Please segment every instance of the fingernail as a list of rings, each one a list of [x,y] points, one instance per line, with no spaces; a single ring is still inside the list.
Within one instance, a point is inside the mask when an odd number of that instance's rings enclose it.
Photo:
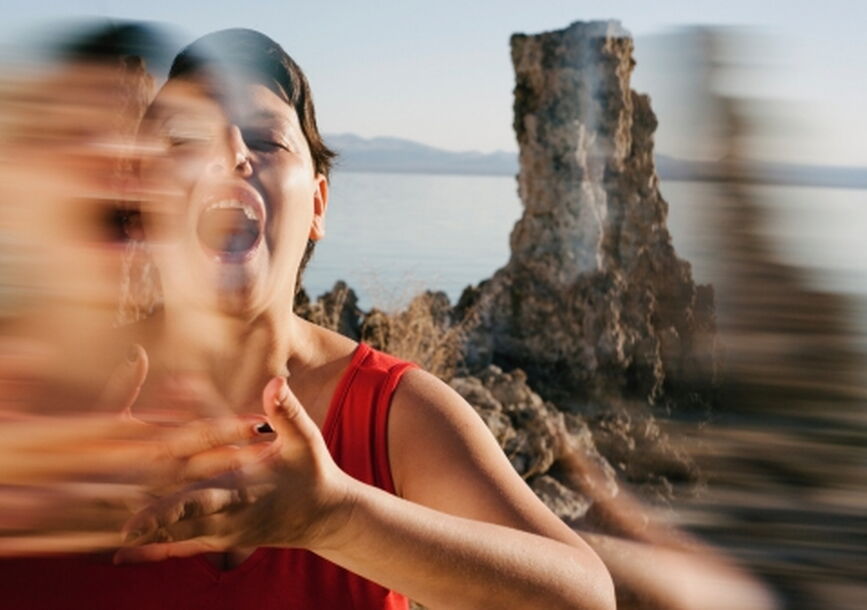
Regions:
[[[133,364],[138,360],[139,356],[139,351],[137,346],[133,345],[128,349],[126,357],[128,363]]]
[[[271,427],[269,423],[265,422],[265,423],[260,424],[255,427],[255,431],[258,433],[263,434],[273,433],[274,431],[272,427]]]
[[[123,544],[127,544],[139,538],[143,535],[143,532],[139,530],[135,530],[128,532],[124,535],[123,540]]]

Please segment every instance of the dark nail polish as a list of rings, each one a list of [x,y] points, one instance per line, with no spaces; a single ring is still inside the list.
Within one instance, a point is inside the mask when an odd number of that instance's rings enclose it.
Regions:
[[[261,424],[257,425],[255,429],[257,433],[264,434],[273,433],[274,431],[272,427],[266,422]]]

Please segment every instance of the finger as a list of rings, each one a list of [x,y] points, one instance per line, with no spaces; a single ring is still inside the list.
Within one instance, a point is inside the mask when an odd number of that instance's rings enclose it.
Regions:
[[[78,417],[35,417],[13,422],[4,422],[0,429],[0,453],[12,453],[25,450],[42,451],[59,448],[65,444],[77,444],[83,446],[100,441],[141,438],[156,435],[150,428],[130,420],[123,420],[114,416],[97,415]]]
[[[118,485],[79,483],[66,483],[47,486],[34,486],[6,485],[0,486],[0,528],[4,535],[12,533],[40,533],[52,530],[103,531],[117,531],[129,516],[129,511],[126,507],[127,502],[141,495],[136,488]]]
[[[230,546],[218,536],[212,536],[176,542],[147,544],[139,547],[123,547],[115,553],[113,560],[116,565],[129,563],[161,561],[167,559],[189,557],[203,553],[223,551]]]
[[[208,420],[200,420],[167,432],[163,442],[163,448],[168,457],[179,458],[184,458],[218,447],[230,445],[259,437],[261,433],[256,429],[267,420],[260,415],[242,415],[237,416],[217,418]]]
[[[312,421],[299,401],[291,391],[285,378],[281,377],[274,377],[266,386],[263,392],[263,405],[270,424],[281,440],[288,441],[300,438],[309,443],[321,434],[316,424]]]
[[[138,547],[155,544],[179,542],[207,537],[217,537],[226,542],[237,537],[237,525],[233,517],[235,513],[217,513],[206,517],[182,520],[170,526],[164,527],[138,539],[127,542],[125,546]]]
[[[148,372],[148,358],[144,349],[139,345],[132,345],[128,352],[126,361],[117,366],[110,377],[103,391],[99,404],[102,409],[124,413],[129,413],[139,394]]]
[[[240,470],[257,462],[267,453],[270,447],[270,443],[257,443],[243,448],[237,447],[221,447],[201,452],[190,457],[178,475],[178,482],[184,482],[197,481],[213,477],[227,472]]]
[[[182,521],[199,519],[220,513],[241,508],[259,500],[274,490],[274,482],[269,480],[248,485],[244,484],[243,477],[235,473],[229,473],[222,476],[214,478],[197,486],[192,486],[152,503],[128,519],[121,530],[125,541],[130,542],[142,539],[146,539],[160,529],[170,528]]]
[[[245,505],[250,501],[246,491],[243,487],[208,487],[206,488],[186,490],[153,503],[129,519],[120,530],[125,541],[132,542],[143,539],[147,540],[158,531],[166,529],[184,520],[201,518]]]
[[[234,455],[228,445],[260,436],[255,428],[265,421],[263,416],[253,415],[191,424],[181,428],[163,429],[130,419],[107,417],[69,418],[0,425],[0,474],[0,483],[32,483],[52,481],[68,477],[109,481],[144,482],[155,485],[205,478],[227,470],[235,470],[254,461],[256,453],[265,449],[260,447]],[[206,453],[216,445],[225,448],[226,452]]]
[[[115,548],[118,543],[118,536],[116,532],[56,532],[48,534],[0,537],[0,557],[11,557],[34,556],[59,553],[80,553],[100,551]]]

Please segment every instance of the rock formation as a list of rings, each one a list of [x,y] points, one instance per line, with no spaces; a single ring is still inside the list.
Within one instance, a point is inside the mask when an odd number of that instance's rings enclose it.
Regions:
[[[486,421],[517,471],[558,515],[574,524],[592,504],[583,483],[561,469],[571,451],[597,467],[604,496],[616,493],[615,472],[649,496],[670,498],[673,482],[694,482],[698,475],[692,462],[672,444],[646,406],[664,397],[690,400],[712,378],[714,322],[711,289],[693,284],[689,264],[676,257],[666,225],[667,205],[659,193],[653,163],[652,135],[657,123],[646,97],[629,90],[633,40],[617,23],[575,23],[563,31],[511,38],[516,75],[515,128],[521,148],[519,190],[526,211],[511,235],[511,260],[490,279],[466,291],[453,311],[443,293],[421,293],[403,312],[359,311],[354,293],[342,282],[312,303],[302,291],[295,308],[309,319],[419,364],[451,383]]]
[[[512,58],[516,73],[514,125],[520,147],[519,193],[525,212],[511,232],[511,260],[490,279],[464,292],[457,308],[471,327],[465,347],[466,366],[473,371],[493,362],[507,369],[525,369],[534,388],[559,402],[625,395],[652,402],[675,393],[685,396],[699,384],[706,384],[713,375],[713,297],[710,287],[694,285],[689,264],[676,257],[666,225],[667,205],[659,193],[653,162],[653,133],[657,125],[648,97],[630,90],[633,40],[617,22],[575,23],[563,30],[529,36],[516,33],[511,40]]]

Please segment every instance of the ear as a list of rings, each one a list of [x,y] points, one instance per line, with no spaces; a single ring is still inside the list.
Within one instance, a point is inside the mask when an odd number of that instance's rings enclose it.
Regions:
[[[314,193],[313,205],[314,205],[313,211],[314,213],[310,230],[309,238],[314,241],[321,240],[325,234],[325,215],[328,203],[329,188],[327,178],[321,173],[315,176],[316,187]]]

